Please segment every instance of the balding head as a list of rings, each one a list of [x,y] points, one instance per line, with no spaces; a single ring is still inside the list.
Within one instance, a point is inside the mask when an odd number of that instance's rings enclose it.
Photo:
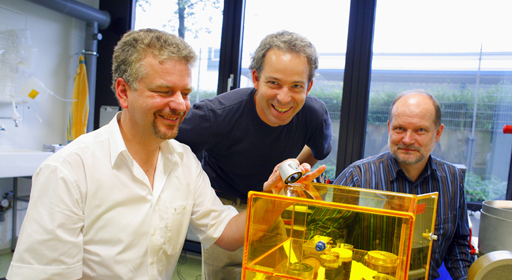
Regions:
[[[427,97],[431,103],[432,107],[430,108],[435,111],[434,120],[436,128],[440,127],[442,123],[442,116],[440,104],[439,102],[433,95],[426,91],[422,89],[412,89],[414,90],[410,90],[404,91],[397,95],[393,101],[390,109],[388,121],[392,123],[393,114],[393,110],[397,102],[404,97],[407,96],[415,94],[418,95],[418,94],[423,95]]]
[[[440,120],[441,116],[439,106],[437,101],[433,96],[422,90],[414,90],[401,93],[394,101],[390,111],[390,115],[388,123],[388,131],[389,137],[388,142],[389,148],[391,153],[407,176],[413,181],[417,179],[419,175],[424,168],[436,144],[439,140],[442,134],[444,126]]]

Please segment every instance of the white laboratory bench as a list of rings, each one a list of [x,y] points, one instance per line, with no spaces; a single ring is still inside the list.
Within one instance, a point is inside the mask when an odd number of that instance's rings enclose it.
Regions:
[[[29,195],[22,196],[18,196],[18,179],[24,177],[30,178],[41,164],[41,163],[54,153],[52,152],[47,152],[32,150],[23,150],[19,149],[17,150],[0,150],[0,178],[13,178],[13,197],[12,208],[13,212],[12,221],[12,237],[11,250],[14,251],[17,239],[17,202],[22,201],[29,202]]]

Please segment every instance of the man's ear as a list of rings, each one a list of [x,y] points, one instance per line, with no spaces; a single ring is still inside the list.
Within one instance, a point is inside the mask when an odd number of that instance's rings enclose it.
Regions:
[[[313,85],[313,79],[309,82],[306,94],[307,96],[309,93],[309,92],[311,89]]]
[[[441,136],[444,129],[444,124],[441,124],[439,128],[436,129],[436,144],[439,141]]]
[[[256,69],[253,69],[252,73],[252,77],[253,85],[256,90],[258,90],[259,85],[258,81],[259,83],[259,77],[257,72]]]
[[[116,94],[116,98],[118,99],[120,106],[125,110],[128,106],[128,93],[131,89],[129,85],[122,78],[118,78],[115,85]]]

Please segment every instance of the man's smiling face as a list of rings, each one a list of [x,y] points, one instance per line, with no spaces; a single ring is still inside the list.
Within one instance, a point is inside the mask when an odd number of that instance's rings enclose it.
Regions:
[[[149,56],[143,60],[146,70],[145,76],[139,80],[136,90],[127,85],[127,98],[120,103],[131,117],[131,122],[124,124],[132,131],[141,137],[158,139],[161,140],[171,139],[177,136],[179,126],[190,108],[190,102],[188,96],[192,90],[191,86],[191,71],[189,65],[183,62],[175,61],[169,61],[159,62],[153,56]]]
[[[308,83],[309,66],[306,57],[273,49],[268,51],[265,57],[262,69],[259,75],[254,69],[252,74],[253,78],[253,84],[257,91],[254,98],[258,115],[264,122],[271,126],[275,126],[284,125],[290,122],[294,116],[298,113],[304,104],[307,95],[312,85],[312,81]]]

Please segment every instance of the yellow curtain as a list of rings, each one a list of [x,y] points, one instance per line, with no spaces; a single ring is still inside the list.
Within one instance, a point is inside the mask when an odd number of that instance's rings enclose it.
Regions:
[[[81,135],[86,133],[87,124],[89,112],[89,98],[87,78],[85,61],[83,55],[80,55],[79,60],[77,71],[74,78],[74,85],[72,97],[73,101],[70,107],[70,111],[68,120],[66,137],[68,142],[70,142],[77,138]]]

